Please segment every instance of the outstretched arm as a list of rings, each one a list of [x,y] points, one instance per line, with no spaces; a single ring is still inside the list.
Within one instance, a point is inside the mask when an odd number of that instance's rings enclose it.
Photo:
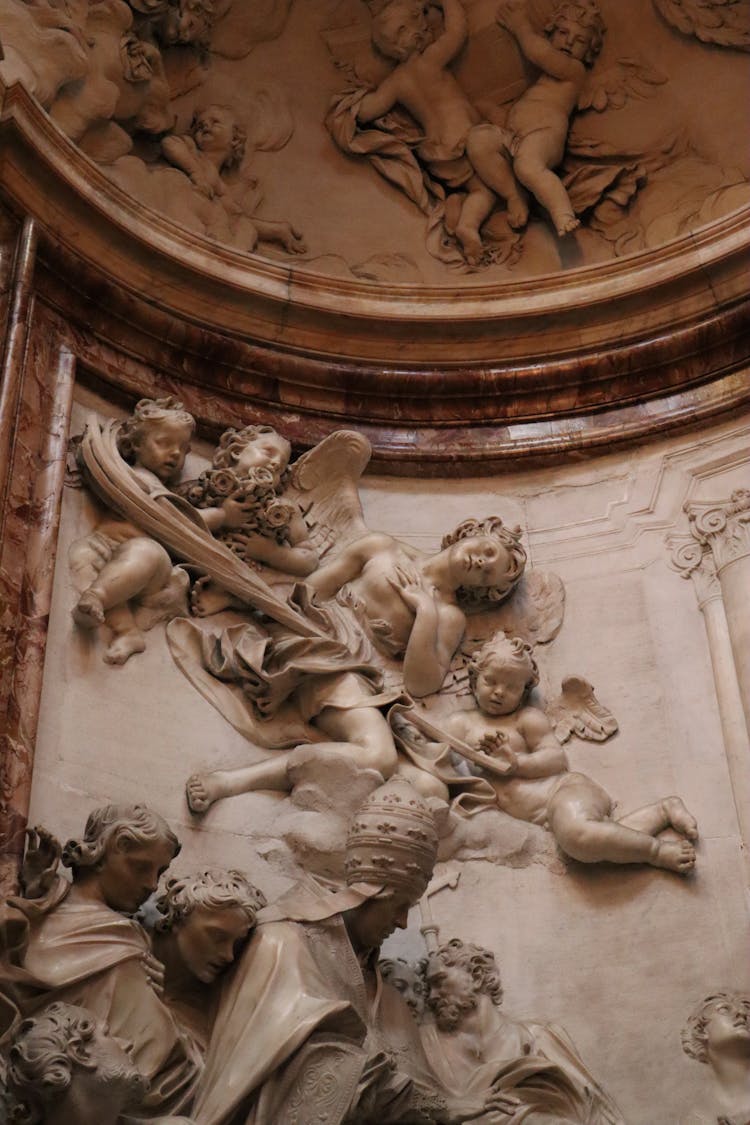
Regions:
[[[446,67],[458,53],[466,42],[467,36],[467,19],[461,0],[443,0],[442,4],[444,23],[444,29],[442,33],[424,52],[424,57],[440,68]]]
[[[498,23],[514,35],[522,52],[532,64],[552,77],[565,81],[581,81],[585,75],[585,67],[582,63],[552,46],[546,38],[535,31],[529,19],[523,0],[507,0],[499,9],[497,16]]]
[[[365,123],[370,122],[382,116],[391,110],[398,101],[400,95],[399,68],[386,77],[377,89],[364,96],[357,111],[357,119]]]

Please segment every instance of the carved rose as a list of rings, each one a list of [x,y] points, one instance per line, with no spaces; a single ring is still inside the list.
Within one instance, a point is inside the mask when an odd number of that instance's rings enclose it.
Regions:
[[[212,494],[218,497],[225,498],[236,492],[239,486],[239,481],[235,474],[230,470],[224,470],[220,469],[211,471],[209,478],[209,487]]]
[[[264,517],[266,522],[271,528],[276,529],[286,526],[291,522],[294,514],[294,508],[290,503],[281,499],[274,499],[265,507]]]

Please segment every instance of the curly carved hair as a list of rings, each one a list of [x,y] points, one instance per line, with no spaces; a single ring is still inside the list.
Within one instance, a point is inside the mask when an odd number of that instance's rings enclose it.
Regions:
[[[487,994],[495,1006],[500,1006],[503,998],[503,991],[500,975],[494,955],[490,950],[470,942],[465,942],[459,939],[451,939],[429,955],[428,965],[436,961],[443,966],[450,967],[456,966],[469,972],[473,980],[476,992]]]
[[[176,421],[190,427],[191,434],[195,432],[196,425],[194,417],[184,409],[182,402],[172,396],[168,396],[158,399],[142,399],[137,402],[132,415],[121,424],[117,438],[118,451],[127,462],[132,462],[136,455],[138,444],[149,427],[167,420]]]
[[[10,1094],[17,1101],[10,1119],[18,1122],[41,1120],[40,1111],[49,1103],[64,1093],[71,1084],[74,1065],[92,1070],[95,1065],[90,1058],[88,1046],[96,1032],[97,1022],[89,1012],[78,1006],[55,1002],[33,1018],[25,1020],[19,1027],[8,1054],[8,1086]]]
[[[159,815],[143,805],[116,805],[112,804],[95,810],[88,816],[82,840],[70,839],[62,850],[62,862],[75,873],[83,869],[98,870],[110,846],[123,840],[128,848],[146,847],[156,841],[166,842],[172,849],[174,859],[182,848],[179,841],[167,822]]]
[[[604,36],[606,30],[600,10],[595,0],[564,0],[554,10],[545,28],[547,36],[556,30],[561,19],[566,19],[576,24],[583,30],[589,33],[590,39],[587,51],[582,60],[586,67],[592,66],[602,48]]]
[[[513,529],[506,527],[500,517],[487,517],[483,521],[471,518],[463,521],[454,530],[443,537],[440,549],[445,549],[464,539],[480,536],[484,536],[495,539],[505,548],[509,556],[508,570],[505,581],[500,585],[474,588],[460,587],[455,593],[460,606],[467,611],[475,611],[490,608],[507,596],[523,575],[527,559],[526,553],[520,541],[521,535],[520,527]]]
[[[242,872],[232,869],[209,868],[190,875],[172,877],[167,880],[164,888],[155,901],[155,906],[161,917],[154,926],[158,932],[169,932],[183,921],[198,907],[220,910],[238,908],[245,914],[250,925],[254,925],[258,911],[267,904],[264,894],[251,883]]]
[[[235,120],[234,111],[227,105],[213,104],[195,110],[189,128],[189,133],[193,138],[199,123],[203,115],[212,110],[219,110],[230,115],[232,119],[232,135],[230,143],[230,151],[221,166],[221,171],[231,171],[241,166],[246,154],[247,138],[247,130]]]
[[[697,1061],[704,1063],[708,1062],[707,1041],[707,1027],[714,1010],[719,1005],[726,1003],[734,1006],[738,1004],[746,1009],[746,1021],[750,1027],[750,995],[723,990],[708,996],[697,1005],[681,1032],[681,1041],[684,1052]]]
[[[494,634],[474,652],[467,662],[467,667],[470,689],[474,691],[478,675],[489,660],[494,657],[503,665],[525,669],[527,673],[526,693],[539,683],[539,668],[534,658],[532,646],[518,637],[510,637],[501,632]]]
[[[291,443],[270,425],[251,424],[240,430],[230,428],[221,435],[217,448],[212,459],[212,467],[216,469],[233,469],[240,454],[245,447],[265,435],[272,435],[279,438],[287,444],[291,455]],[[283,489],[289,478],[288,465],[280,477],[279,489]]]

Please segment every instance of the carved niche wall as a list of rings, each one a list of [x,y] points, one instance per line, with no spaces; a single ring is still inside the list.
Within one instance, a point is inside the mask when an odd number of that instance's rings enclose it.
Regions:
[[[748,375],[745,178],[727,175],[745,48],[740,5],[640,5],[625,17],[606,4],[493,8],[436,6],[260,4],[252,27],[235,5],[181,2],[51,6],[4,0],[0,185],[0,294],[4,327],[0,400],[2,839],[4,904],[0,1076],[9,1104],[46,1122],[229,1121],[616,1122],[649,1125],[744,1122],[750,1116],[747,933],[750,766],[747,651]],[[505,170],[524,177],[522,119],[537,90],[527,62],[549,46],[577,64],[552,81],[575,85],[576,115],[555,120],[566,161],[558,177],[581,226],[557,236],[532,172],[528,222],[495,200],[478,248],[450,211],[472,194],[450,182],[418,90],[404,119],[408,65],[452,33],[458,46],[430,75],[452,112],[468,98],[482,116],[465,148],[475,173],[505,129]],[[303,1037],[311,999],[346,1016]],[[708,127],[698,94],[723,110],[726,133]],[[374,952],[381,946],[391,986],[378,991]],[[51,1050],[64,1080],[41,1082]],[[145,1011],[158,1036],[131,1036]],[[605,194],[577,211],[581,188]],[[392,67],[395,35],[412,43]],[[254,75],[234,104],[237,74]]]

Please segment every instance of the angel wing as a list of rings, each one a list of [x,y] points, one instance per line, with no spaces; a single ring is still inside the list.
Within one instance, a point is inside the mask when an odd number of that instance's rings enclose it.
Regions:
[[[683,34],[693,36],[703,42],[748,51],[750,47],[750,0],[654,0],[655,8],[667,22]]]
[[[533,569],[527,570],[508,599],[486,615],[494,631],[499,628],[510,634],[520,637],[532,645],[548,643],[559,633],[564,615],[565,591],[562,580],[552,572]]]
[[[644,100],[653,96],[657,87],[667,82],[667,76],[647,64],[632,58],[620,58],[610,66],[601,68],[593,68],[579,98],[577,109],[582,112],[591,109],[601,112],[608,108],[615,109],[622,108],[629,99]]]
[[[364,435],[355,431],[339,430],[331,434],[301,457],[292,468],[291,482],[284,494],[297,502],[309,527],[311,540],[322,558],[341,549],[350,542],[369,532],[364,520],[357,484],[370,459],[372,451],[370,443]]]
[[[292,0],[221,0],[217,7],[217,20],[211,35],[210,52],[231,59],[241,59],[246,57],[257,44],[274,40],[281,34],[292,6]]]
[[[555,726],[555,734],[561,742],[565,742],[574,734],[581,739],[602,742],[611,737],[618,729],[618,723],[611,711],[598,701],[595,695],[593,686],[581,676],[567,676],[562,682],[561,694],[547,703],[545,710],[548,716]]]
[[[145,492],[120,454],[117,445],[118,422],[110,421],[103,426],[95,416],[89,416],[80,448],[80,459],[87,481],[106,504],[165,546],[174,557],[196,566],[226,590],[281,624],[306,637],[319,637],[327,635],[274,592],[260,576],[206,529],[198,512],[178,496],[167,493],[169,501],[156,499]]]

